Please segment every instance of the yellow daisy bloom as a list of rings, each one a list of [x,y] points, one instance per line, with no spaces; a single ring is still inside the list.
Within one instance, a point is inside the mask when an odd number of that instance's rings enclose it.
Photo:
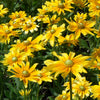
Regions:
[[[25,32],[25,34],[28,34],[29,30],[31,32],[34,32],[34,30],[37,31],[39,29],[36,27],[40,27],[36,24],[35,20],[36,22],[36,17],[33,17],[29,16],[26,21],[25,24],[23,24],[21,28],[23,29],[21,30]]]
[[[46,30],[46,35],[45,33],[43,38],[44,42],[49,40],[51,46],[54,46],[55,38],[55,37],[59,38],[59,35],[60,37],[62,33],[65,29],[65,24],[60,25],[62,26],[57,27],[57,25],[53,25],[47,32]]]
[[[87,0],[73,0],[73,3],[81,9],[87,6],[88,3]]]
[[[10,76],[10,78],[14,77],[18,78],[22,81],[23,81],[25,88],[29,87],[28,86],[28,81],[36,82],[36,80],[38,77],[37,76],[39,73],[40,72],[35,69],[37,65],[37,63],[36,63],[32,66],[30,68],[30,63],[28,62],[26,62],[26,65],[23,61],[21,65],[19,64],[20,65],[15,64],[17,65],[13,65],[15,66],[11,68],[13,69],[9,72],[11,72],[15,75]]]
[[[82,56],[81,54],[76,56],[77,57],[73,57],[75,56],[75,53],[74,52],[70,52],[69,55],[66,53],[61,53],[61,55],[57,55],[56,52],[53,52],[53,55],[57,57],[59,60],[58,61],[48,60],[44,61],[45,65],[47,65],[47,70],[49,70],[53,72],[51,73],[55,73],[55,78],[60,74],[61,74],[63,78],[67,78],[66,77],[71,71],[75,76],[79,75],[79,73],[85,72],[86,74],[86,70],[83,68],[86,64],[87,66],[87,59],[90,57],[86,56]]]
[[[100,16],[100,0],[89,0],[89,6],[88,4],[89,10],[90,15],[94,16],[97,15],[95,16]]]
[[[51,72],[50,72],[47,70],[46,69],[44,66],[43,69],[39,70],[38,69],[39,73],[37,76],[38,76],[37,82],[38,84],[42,84],[43,81],[48,82],[52,82],[53,77],[51,76]]]
[[[42,13],[43,15],[47,13],[48,11],[49,13],[48,7],[46,5],[42,5],[42,9],[39,8],[37,9],[39,13]]]
[[[73,8],[71,5],[72,1],[70,0],[65,0],[65,2],[63,3],[59,0],[54,0],[56,1],[51,0],[51,2],[47,2],[44,4],[48,5],[46,6],[51,8],[49,8],[51,12],[52,11],[53,13],[57,12],[59,16],[62,12],[64,15],[66,10],[67,11],[71,12],[71,10],[69,9]]]
[[[90,68],[96,68],[100,70],[100,58],[98,56],[96,60],[92,60],[91,63],[93,63],[89,65],[91,65]]]
[[[91,55],[92,58],[95,59],[98,57],[100,58],[100,47],[98,48],[94,48],[94,49]]]
[[[90,81],[87,81],[85,77],[79,77],[78,82],[77,80],[76,84],[73,84],[72,87],[73,87],[72,90],[75,95],[78,94],[81,99],[82,97],[82,99],[89,96],[91,91],[91,87],[89,86],[92,84],[88,82]]]
[[[66,44],[67,42],[69,47],[72,43],[75,47],[77,45],[79,41],[78,40],[75,35],[76,34],[69,34],[71,35],[67,35],[65,36],[65,40],[64,40]]]
[[[78,20],[74,19],[76,20],[74,22],[73,20],[69,21],[66,19],[66,20],[69,24],[67,27],[68,30],[72,32],[75,32],[76,38],[79,38],[82,32],[83,35],[85,35],[89,34],[94,35],[91,31],[94,31],[94,28],[91,28],[97,23],[94,21],[89,21],[83,20],[83,17],[81,20],[81,18]]]
[[[57,15],[54,15],[45,22],[49,24],[49,25],[53,25],[59,22],[60,21],[60,17],[57,17]]]
[[[12,30],[14,29],[13,26],[9,26],[5,24],[1,26],[3,27],[0,28],[0,42],[3,43],[9,43],[10,41],[10,37],[13,36],[19,36],[17,35],[21,33],[20,30]]]
[[[13,50],[8,53],[9,54],[5,54],[4,60],[1,62],[5,65],[8,65],[8,70],[9,70],[16,64],[21,64],[26,58],[26,56],[24,52],[20,52],[20,50],[18,49],[14,50],[13,52]]]
[[[27,39],[22,42],[19,40],[16,41],[16,44],[12,44],[11,46],[13,47],[10,49],[10,51],[15,50],[16,50],[17,47],[21,52],[24,52],[26,56],[30,56],[33,57],[33,56],[32,52],[41,50],[45,50],[44,46],[41,44],[41,39],[43,36],[44,35],[40,35],[38,36],[34,39],[32,41],[32,37],[28,37]]]
[[[32,89],[28,90],[26,88],[25,93],[26,96],[30,94],[31,90]],[[22,89],[19,91],[20,95],[24,96],[24,90]]]
[[[63,90],[62,92],[63,93],[59,95],[54,99],[57,100],[70,100],[70,93],[68,92],[67,94],[67,92]]]
[[[4,17],[4,13],[5,15],[8,11],[8,8],[4,8],[3,10],[3,5],[1,3],[0,8],[0,16],[3,17]]]
[[[10,15],[8,16],[12,19],[11,20],[15,21],[13,20],[17,20],[17,19],[26,17],[26,15],[25,11],[18,11],[20,12],[17,11],[15,12],[14,12]]]
[[[77,22],[81,20],[86,20],[87,18],[87,13],[83,14],[85,13],[81,13],[77,12],[77,15],[74,16],[74,20]]]
[[[92,90],[91,89],[92,94],[93,92],[92,97],[94,97],[95,100],[97,98],[99,100],[100,98],[100,83],[99,81],[99,85],[95,85],[91,86]]]
[[[49,19],[48,15],[45,15],[44,12],[39,12],[36,17],[38,22],[43,21],[43,23],[47,23],[47,22]]]
[[[100,26],[99,29],[97,29],[93,32],[96,33],[96,38],[100,38]]]

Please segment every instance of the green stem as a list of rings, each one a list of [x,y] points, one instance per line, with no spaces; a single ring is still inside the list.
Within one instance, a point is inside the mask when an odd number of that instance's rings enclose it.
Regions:
[[[29,91],[31,88],[31,83],[29,81]],[[31,97],[29,93],[29,100],[31,100]]]
[[[24,100],[27,100],[26,93],[26,89],[24,85]]]
[[[43,22],[41,21],[40,33],[41,35],[42,33],[42,27],[43,29],[42,25],[43,27]]]
[[[39,95],[39,86],[38,84],[37,91],[37,98],[36,96],[37,99],[35,100],[40,100],[38,99]]]
[[[72,80],[71,82],[72,73],[70,71],[69,75],[69,79],[70,85],[70,100],[72,100]]]

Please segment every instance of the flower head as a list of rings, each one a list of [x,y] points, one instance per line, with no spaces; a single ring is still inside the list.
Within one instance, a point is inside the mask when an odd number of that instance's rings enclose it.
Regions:
[[[55,77],[60,74],[63,76],[64,79],[71,71],[74,75],[78,76],[76,75],[80,75],[78,74],[84,72],[86,73],[86,70],[83,68],[86,64],[87,66],[87,61],[86,60],[90,57],[86,56],[82,56],[81,54],[76,56],[77,57],[73,57],[75,56],[75,53],[74,52],[70,52],[69,55],[66,53],[61,53],[61,55],[57,55],[56,52],[53,52],[53,55],[57,57],[59,60],[58,61],[48,60],[44,61],[44,62],[47,66],[47,70],[49,70],[53,72],[54,74],[55,72]]]
[[[67,92],[63,90],[62,92],[63,93],[59,95],[54,99],[57,100],[70,100],[70,93],[68,92],[67,94]]]
[[[8,8],[4,8],[3,10],[3,5],[1,3],[0,8],[0,16],[3,17],[4,17],[4,13],[5,15],[8,11]]]
[[[47,32],[46,30],[46,35],[45,33],[43,38],[44,42],[49,40],[51,46],[54,46],[55,41],[55,37],[59,38],[59,35],[60,37],[62,33],[65,29],[65,24],[60,25],[62,26],[57,27],[57,25],[53,25]]]
[[[91,86],[92,90],[91,89],[92,94],[93,92],[92,97],[97,98],[98,98],[98,100],[100,99],[100,83],[99,81],[99,85],[95,85]]]
[[[76,80],[77,80],[76,83],[75,83],[72,85],[73,89],[72,90],[75,95],[78,94],[80,98],[84,98],[89,96],[91,91],[91,86],[90,88],[91,83],[88,82],[90,81],[87,81],[85,77],[77,77]]]
[[[84,15],[82,19],[82,17],[75,17],[74,20],[76,21],[70,20],[72,21],[68,21],[66,18],[66,20],[69,24],[67,28],[69,31],[74,32],[75,32],[76,38],[79,38],[82,32],[83,35],[87,35],[88,34],[95,35],[90,31],[94,31],[94,28],[91,28],[95,25],[95,21],[88,21],[83,19],[85,19]],[[77,21],[77,19],[78,19],[78,20]]]
[[[23,61],[21,65],[17,65],[17,64],[13,67],[11,68],[13,69],[9,71],[11,72],[15,75],[13,75],[9,77],[14,77],[18,78],[22,81],[23,81],[25,88],[29,87],[28,86],[28,81],[36,82],[36,80],[38,77],[37,76],[39,73],[40,72],[35,69],[37,65],[37,63],[36,63],[32,66],[30,68],[30,63],[28,62],[26,62],[26,65]]]
[[[20,50],[18,49],[10,51],[8,54],[5,54],[5,58],[4,59],[2,62],[4,65],[8,65],[8,70],[9,70],[16,64],[21,64],[26,58],[27,57],[24,52],[20,52]]]

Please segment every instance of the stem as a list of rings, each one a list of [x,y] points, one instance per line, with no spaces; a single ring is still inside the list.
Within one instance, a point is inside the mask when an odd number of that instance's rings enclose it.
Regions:
[[[40,33],[41,34],[42,34],[42,30],[43,22],[41,21]]]
[[[31,89],[31,83],[29,81],[29,89]],[[31,97],[29,93],[29,100],[31,100]]]
[[[69,79],[70,85],[70,100],[72,100],[72,80],[71,82],[72,73],[70,71],[69,75]]]
[[[38,84],[37,91],[37,99],[35,100],[38,100],[39,94],[39,86]]]
[[[26,95],[26,89],[24,85],[24,100],[27,100]]]

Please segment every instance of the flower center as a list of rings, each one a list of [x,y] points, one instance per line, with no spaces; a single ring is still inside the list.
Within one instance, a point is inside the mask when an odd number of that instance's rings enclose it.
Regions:
[[[62,98],[67,100],[67,96],[65,95],[63,95]]]
[[[23,18],[19,19],[22,21],[25,21],[25,19]]]
[[[5,30],[5,33],[8,34],[10,33],[10,30]]]
[[[52,30],[50,31],[52,34],[56,32],[54,29],[50,29]]]
[[[100,6],[96,6],[97,10],[100,10]]]
[[[26,40],[22,42],[24,43],[24,45],[28,46],[30,43],[30,41]]]
[[[15,62],[19,59],[16,57],[12,57],[12,61]]]
[[[20,15],[16,15],[16,18],[20,18]]]
[[[72,67],[73,63],[73,61],[71,60],[66,60],[65,62],[66,66],[71,67]]]
[[[97,63],[97,66],[100,66],[100,63]]]
[[[82,17],[81,15],[80,19],[84,18]]]
[[[26,24],[27,28],[29,28],[33,26],[29,23]]]
[[[64,4],[63,3],[59,3],[58,6],[58,8],[62,8],[61,9],[65,8]]]
[[[22,76],[25,77],[29,77],[30,75],[28,71],[24,70],[22,73]]]
[[[51,19],[51,23],[54,23],[54,21],[55,20]]]
[[[45,11],[48,11],[48,8],[46,8]]]
[[[36,75],[39,77],[42,77],[42,75],[40,74]]]
[[[83,86],[81,86],[79,87],[81,91],[85,91],[85,87]]]
[[[40,16],[39,14],[40,18],[44,18],[44,15],[41,14]]]
[[[75,79],[73,82],[75,84],[79,81]]]
[[[81,6],[81,4],[77,4],[77,6]]]
[[[86,28],[85,27],[83,23],[79,23],[78,26],[78,28],[82,29]]]

